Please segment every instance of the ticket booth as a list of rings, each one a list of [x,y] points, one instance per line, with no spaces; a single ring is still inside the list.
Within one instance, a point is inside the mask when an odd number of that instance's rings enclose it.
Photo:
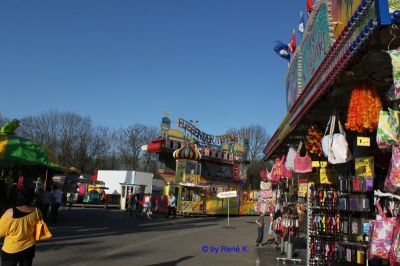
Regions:
[[[132,194],[143,193],[144,193],[146,185],[131,184],[125,183],[120,183],[121,187],[120,210],[126,210],[127,208],[127,202],[129,198]]]

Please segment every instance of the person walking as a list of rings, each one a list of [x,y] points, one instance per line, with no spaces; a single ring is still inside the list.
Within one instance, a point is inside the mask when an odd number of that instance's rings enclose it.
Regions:
[[[167,208],[165,217],[168,218],[169,218],[169,217],[171,210],[171,204],[172,200],[171,196],[168,196],[167,201]]]
[[[150,217],[151,211],[151,198],[149,194],[146,194],[143,200],[143,208],[141,217],[142,219],[145,214],[147,216],[148,220],[151,220],[151,215]]]
[[[42,211],[44,221],[47,223],[49,208],[50,208],[51,196],[51,190],[49,186],[47,186],[45,190],[42,194],[41,201],[41,213]]]
[[[264,216],[266,214],[262,213],[261,214],[256,220],[257,228],[258,235],[257,238],[255,245],[257,247],[261,247],[262,245],[263,238],[264,234],[264,229],[265,225]]]
[[[176,216],[176,198],[174,194],[175,193],[171,193],[171,200],[169,205],[167,214],[167,218],[169,218],[169,216],[172,212],[173,213],[173,217],[175,220]]]
[[[15,266],[19,263],[20,266],[31,266],[35,255],[35,249],[36,239],[35,241],[36,226],[42,216],[40,210],[31,206],[35,196],[34,188],[26,187],[20,192],[16,207],[8,209],[3,215],[0,220],[0,238],[4,238],[4,243],[2,247],[2,254],[1,258],[2,266]]]
[[[63,193],[57,186],[58,185],[54,185],[53,188],[52,202],[51,211],[52,223],[57,223],[58,219],[58,211],[62,203]]]

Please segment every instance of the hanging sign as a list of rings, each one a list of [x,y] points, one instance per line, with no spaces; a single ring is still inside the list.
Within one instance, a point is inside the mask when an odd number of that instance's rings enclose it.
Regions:
[[[323,184],[332,184],[336,183],[336,175],[333,169],[328,168],[326,167],[322,167],[320,170],[320,183]]]
[[[306,183],[299,183],[298,192],[298,196],[301,197],[307,197],[307,192],[308,184]]]
[[[197,139],[203,142],[219,146],[228,143],[234,143],[238,142],[238,141],[237,137],[233,134],[228,134],[217,136],[212,135],[205,133],[201,131],[195,126],[192,123],[185,120],[179,117],[178,126],[181,128],[186,130],[191,134]]]
[[[220,198],[226,198],[237,197],[237,191],[229,191],[225,192],[221,192],[217,194],[217,197]]]
[[[312,161],[312,166],[313,168],[317,168],[320,167],[320,162],[318,161]]]
[[[328,2],[324,1],[320,1],[319,8],[313,21],[311,21],[312,25],[311,27],[307,27],[308,30],[305,35],[302,50],[302,74],[301,83],[303,87],[306,87],[313,75],[317,70],[321,63],[328,53],[333,44],[333,36],[331,24],[330,13],[328,7]]]
[[[374,157],[364,157],[362,158],[356,158],[355,161],[355,175],[359,177],[374,177]]]

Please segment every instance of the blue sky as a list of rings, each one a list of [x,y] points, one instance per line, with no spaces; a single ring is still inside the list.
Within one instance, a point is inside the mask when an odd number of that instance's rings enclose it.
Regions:
[[[285,89],[284,84],[288,64],[273,52],[274,41],[278,40],[289,42],[293,28],[297,28],[299,20],[299,11],[305,8],[305,0],[283,0],[277,1],[255,0],[122,0],[114,1],[96,0],[32,1],[6,0],[0,2],[0,91],[0,114],[13,119],[50,110],[69,111],[93,118],[94,123],[114,128],[125,127],[136,122],[158,127],[164,112],[170,113],[173,121],[179,118],[199,120],[198,127],[209,134],[218,134],[225,132],[228,128],[259,124],[267,128],[269,133],[273,134],[286,113]]]

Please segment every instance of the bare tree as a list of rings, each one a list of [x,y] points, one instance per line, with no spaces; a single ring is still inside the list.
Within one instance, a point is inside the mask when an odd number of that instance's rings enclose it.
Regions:
[[[250,162],[262,159],[263,157],[263,150],[268,141],[270,137],[267,133],[265,128],[259,125],[250,125],[250,126],[239,128],[241,129],[230,129],[228,132],[236,135],[245,142],[248,149],[247,154],[248,152],[248,158],[247,158]]]
[[[266,145],[270,138],[266,131],[266,129],[259,125],[249,125],[251,126],[244,127],[237,129],[229,129],[228,133],[234,134],[244,141],[245,147],[247,147],[247,160],[248,164],[247,171],[247,181],[246,186],[255,189],[259,188],[259,172],[267,166],[262,160],[264,156],[263,151]]]
[[[108,128],[102,127],[93,127],[90,117],[83,117],[73,113],[65,112],[49,111],[36,116],[28,116],[22,119],[21,127],[19,131],[21,136],[31,139],[44,145],[55,152],[62,165],[67,167],[72,166],[78,167],[83,172],[89,173],[101,167],[100,163],[108,156],[112,146],[111,134]]]
[[[154,166],[155,155],[148,153],[142,153],[141,147],[146,144],[151,140],[158,136],[158,131],[155,127],[150,127],[140,124],[135,124],[130,126],[126,129],[122,129],[117,132],[118,144],[118,150],[121,157],[122,164],[125,169],[138,170],[148,171],[153,170]]]

